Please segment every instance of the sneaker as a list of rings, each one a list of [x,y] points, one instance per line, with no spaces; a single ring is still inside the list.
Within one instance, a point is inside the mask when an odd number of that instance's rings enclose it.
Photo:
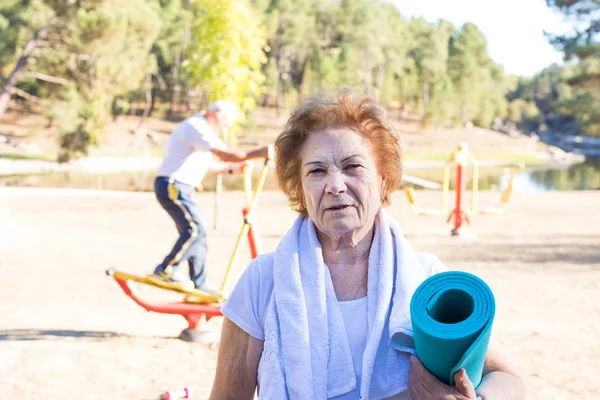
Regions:
[[[167,282],[174,283],[181,283],[189,281],[181,272],[178,268],[174,267],[169,268],[172,270],[168,274],[163,267],[159,265],[154,269],[153,276]]]

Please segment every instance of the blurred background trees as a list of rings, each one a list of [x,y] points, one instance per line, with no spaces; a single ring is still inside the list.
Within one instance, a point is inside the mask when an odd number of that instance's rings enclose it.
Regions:
[[[206,106],[214,98],[232,98],[248,116],[256,106],[274,107],[281,115],[303,96],[345,85],[372,96],[390,108],[419,117],[424,125],[456,126],[469,124],[502,130],[518,129],[525,132],[564,131],[565,124],[600,137],[600,46],[597,39],[600,23],[598,0],[547,0],[547,4],[573,19],[576,28],[571,36],[548,36],[552,43],[565,53],[565,66],[550,66],[532,77],[509,76],[489,56],[484,35],[472,22],[459,27],[442,20],[433,23],[404,17],[400,8],[378,0],[303,1],[283,0],[86,0],[4,0],[0,5],[0,120],[13,101],[38,110],[60,129],[61,160],[86,153],[88,146],[95,143],[107,123],[123,114],[156,117],[178,120]]]

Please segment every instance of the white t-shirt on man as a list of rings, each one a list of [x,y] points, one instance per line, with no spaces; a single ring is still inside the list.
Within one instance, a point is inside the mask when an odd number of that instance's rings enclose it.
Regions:
[[[168,141],[163,162],[159,168],[157,176],[168,177],[183,183],[194,187],[199,185],[205,176],[212,161],[211,149],[226,149],[225,144],[211,128],[202,114],[197,114],[186,119],[173,130]]]

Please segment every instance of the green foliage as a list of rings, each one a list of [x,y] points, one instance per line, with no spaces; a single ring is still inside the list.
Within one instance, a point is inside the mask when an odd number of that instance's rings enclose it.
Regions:
[[[233,100],[247,116],[259,101],[266,105],[276,105],[280,111],[291,107],[302,96],[344,86],[369,94],[388,106],[414,110],[423,116],[423,124],[460,125],[470,123],[489,128],[494,120],[508,121],[524,129],[537,130],[539,122],[552,127],[551,119],[558,115],[575,117],[587,133],[600,135],[600,52],[596,38],[600,29],[597,0],[546,0],[549,5],[580,21],[580,29],[575,35],[551,37],[552,42],[573,60],[564,67],[550,66],[532,78],[506,76],[502,67],[490,59],[485,38],[477,26],[471,23],[456,27],[446,21],[428,22],[423,19],[407,19],[400,8],[382,0],[249,0],[93,0],[85,2],[69,2],[62,0],[5,0],[0,3],[0,93],[35,32],[50,22],[25,65],[18,73],[16,88],[40,99],[43,113],[53,119],[61,132],[61,160],[87,153],[87,146],[98,142],[106,124],[112,117],[126,113],[132,104],[144,103],[150,93],[152,100],[151,108],[173,118],[171,111],[206,106],[212,99],[223,98]]]
[[[564,16],[576,26],[576,30],[573,34],[561,35],[548,35],[555,46],[564,52],[567,59],[575,57],[581,60],[587,58],[600,56],[600,43],[598,43],[597,36],[600,32],[600,5],[598,0],[546,0],[547,5],[563,13]]]
[[[568,20],[572,21],[577,28],[575,33],[568,35],[550,36],[551,41],[556,47],[564,52],[566,59],[574,61],[564,68],[561,75],[563,88],[559,92],[554,104],[557,112],[573,116],[581,123],[583,132],[591,135],[600,136],[600,43],[597,38],[600,33],[600,3],[596,0],[547,0],[548,5],[562,12]]]
[[[76,116],[71,119],[61,118],[60,128],[63,133],[60,140],[61,149],[60,160],[64,161],[74,156],[87,155],[87,146],[96,144],[106,124],[110,121],[112,104],[115,97],[125,94],[139,87],[147,72],[153,68],[153,59],[148,52],[158,33],[160,22],[156,4],[145,0],[132,0],[124,4],[117,0],[104,0],[92,8],[78,7],[69,25],[74,37],[78,38],[74,46],[81,52],[87,53],[87,59],[73,61],[73,69],[87,78],[74,79],[77,94],[71,93],[67,101],[73,110],[77,110]]]
[[[507,119],[511,122],[518,124],[524,120],[535,120],[539,115],[539,110],[536,104],[532,101],[528,101],[521,99],[515,99],[509,103],[508,108],[508,112]]]
[[[190,74],[192,82],[200,86],[205,92],[209,101],[219,99],[227,99],[237,103],[244,112],[251,110],[256,105],[256,96],[261,92],[261,85],[264,79],[261,69],[262,64],[266,61],[264,50],[266,42],[265,32],[260,21],[255,13],[243,0],[203,0],[194,3],[197,13],[191,30],[192,40],[188,49],[189,55],[185,65]]]
[[[502,68],[496,65],[489,57],[487,53],[487,44],[483,35],[474,24],[466,23],[461,29],[450,41],[449,73],[455,86],[458,110],[458,114],[462,123],[471,121],[478,125],[489,128],[495,117],[501,116],[505,113],[506,105],[505,96],[511,82],[505,78]]]
[[[29,1],[17,0],[3,0],[0,4],[0,73],[5,76],[9,74],[9,69],[20,55],[23,49],[35,31],[45,24],[55,14],[50,5],[41,0],[33,0]]]
[[[89,146],[96,144],[96,137],[93,133],[93,130],[81,123],[72,131],[61,136],[59,141],[60,149],[56,160],[60,163],[68,162],[76,155],[81,155],[86,156],[88,153]]]
[[[108,0],[77,3],[33,0],[29,1],[12,1],[0,7],[4,23],[0,23],[5,35],[0,42],[1,52],[5,66],[1,71],[5,74],[15,68],[17,61],[37,30],[52,21],[48,28],[35,44],[33,51],[21,69],[17,71],[18,83],[21,87],[35,86],[36,94],[44,99],[45,113],[56,120],[62,135],[60,141],[62,152],[59,159],[66,160],[79,154],[86,154],[88,145],[96,143],[99,135],[110,118],[111,105],[115,96],[123,95],[137,88],[151,65],[149,50],[158,33],[160,22],[157,3],[144,0],[133,0],[123,3],[117,0]],[[5,38],[16,39],[12,43]]]

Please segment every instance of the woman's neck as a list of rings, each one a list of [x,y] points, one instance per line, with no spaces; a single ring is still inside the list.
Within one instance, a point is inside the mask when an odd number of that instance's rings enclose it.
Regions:
[[[333,238],[323,235],[319,235],[319,239],[322,247],[324,260],[330,272],[337,299],[340,301],[352,300],[366,296],[367,292],[368,272],[368,261],[375,228],[372,228],[361,238],[356,237],[350,238],[339,237]]]
[[[349,265],[368,261],[371,245],[373,239],[374,229],[372,228],[359,238],[355,237],[329,237],[325,235],[318,235],[323,251],[323,256],[327,265]]]

